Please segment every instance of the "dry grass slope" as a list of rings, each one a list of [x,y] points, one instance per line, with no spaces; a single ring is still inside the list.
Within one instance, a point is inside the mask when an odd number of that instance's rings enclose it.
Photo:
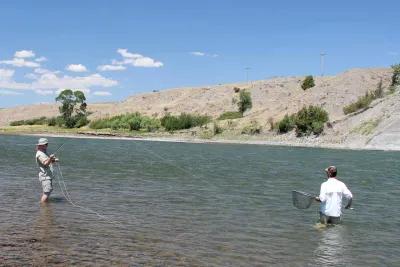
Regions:
[[[216,118],[226,111],[237,111],[237,106],[231,99],[238,95],[233,89],[237,87],[251,91],[253,103],[253,108],[244,114],[243,118],[236,120],[235,126],[239,129],[253,121],[257,121],[264,129],[268,129],[271,119],[276,122],[288,114],[295,113],[305,106],[314,105],[323,107],[329,114],[330,121],[333,122],[334,127],[326,131],[325,135],[320,137],[318,142],[337,143],[353,142],[374,143],[370,140],[383,126],[388,127],[397,120],[396,114],[400,113],[394,102],[399,96],[395,94],[371,104],[375,107],[356,115],[344,115],[343,107],[355,101],[367,92],[376,89],[380,80],[382,80],[384,89],[390,85],[392,71],[388,68],[376,68],[374,69],[353,69],[334,76],[314,77],[316,86],[305,91],[300,87],[304,77],[281,77],[247,83],[239,83],[193,88],[180,88],[140,94],[129,97],[124,101],[115,103],[107,103],[89,104],[89,109],[92,113],[90,119],[106,117],[131,112],[138,112],[147,115],[160,117],[167,113],[178,114],[182,112],[191,113],[206,114]],[[12,108],[0,109],[0,126],[8,125],[11,121],[34,118],[44,116],[56,116],[58,112],[57,104],[42,104],[40,105],[23,106]],[[353,129],[370,120],[379,120],[379,124],[366,135],[358,133]]]

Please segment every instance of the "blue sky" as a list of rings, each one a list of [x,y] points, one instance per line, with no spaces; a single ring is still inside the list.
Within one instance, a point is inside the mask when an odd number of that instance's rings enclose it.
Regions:
[[[118,101],[137,93],[176,87],[197,86],[242,81],[246,80],[246,67],[252,68],[248,71],[249,80],[262,79],[274,76],[320,75],[320,51],[326,52],[325,74],[333,74],[357,67],[387,67],[400,61],[400,38],[399,1],[267,1],[189,0],[105,1],[15,1],[0,1],[0,108],[35,103],[52,102],[61,88],[84,89],[89,103],[97,102]]]

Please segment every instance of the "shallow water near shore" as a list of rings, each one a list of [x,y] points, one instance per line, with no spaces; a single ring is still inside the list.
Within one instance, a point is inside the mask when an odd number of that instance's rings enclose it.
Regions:
[[[39,205],[41,190],[34,159],[36,137],[16,136],[0,136],[0,261],[0,265],[105,266],[337,266],[399,266],[400,206],[399,192],[400,152],[338,150],[268,146],[219,144],[200,144],[91,139],[50,138],[49,153],[65,142],[58,155],[64,179],[53,181],[54,191],[47,205]],[[333,164],[338,167],[340,176],[354,194],[354,210],[345,211],[342,225],[325,228],[315,227],[318,216],[318,204],[313,204],[308,210],[298,210],[292,206],[291,189],[317,193],[324,178],[323,168]],[[60,189],[58,181],[64,181],[69,195],[77,207],[70,204]]]

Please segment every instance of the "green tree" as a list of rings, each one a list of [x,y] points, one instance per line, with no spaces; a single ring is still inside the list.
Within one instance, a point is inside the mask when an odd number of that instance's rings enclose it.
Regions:
[[[252,101],[250,92],[243,90],[241,90],[239,96],[239,100],[237,104],[238,104],[239,112],[243,113],[242,114],[247,110],[252,108]]]
[[[400,83],[400,64],[396,64],[391,66],[393,70],[392,78],[392,82],[391,85],[394,86],[399,85]]]
[[[87,116],[87,110],[86,112],[87,107],[86,100],[85,96],[83,92],[78,90],[74,92],[69,89],[65,89],[56,97],[55,101],[61,103],[59,110],[63,119],[65,126],[69,128],[80,127],[88,123]]]
[[[324,123],[328,121],[329,119],[328,113],[324,109],[320,107],[315,106],[303,107],[295,116],[296,132],[297,136],[309,135],[313,133],[317,135],[323,132],[323,127]]]
[[[306,76],[302,83],[301,88],[304,90],[306,90],[315,86],[314,80],[312,75],[308,75],[310,76]]]

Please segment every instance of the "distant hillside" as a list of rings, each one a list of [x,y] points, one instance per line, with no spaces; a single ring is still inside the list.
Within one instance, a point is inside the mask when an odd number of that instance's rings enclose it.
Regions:
[[[327,128],[325,135],[320,137],[318,142],[337,143],[344,143],[348,142],[372,145],[384,142],[385,129],[392,132],[397,131],[397,124],[400,132],[400,108],[397,108],[400,96],[396,93],[387,96],[372,103],[373,107],[357,115],[344,115],[343,107],[355,101],[367,92],[376,89],[381,79],[386,91],[391,81],[391,68],[377,68],[375,69],[353,69],[334,76],[314,77],[316,86],[305,91],[301,89],[301,83],[305,77],[282,77],[245,83],[227,84],[223,85],[191,88],[180,88],[140,94],[129,97],[124,101],[116,103],[89,104],[89,110],[93,112],[89,119],[92,119],[130,112],[135,112],[160,117],[167,113],[178,114],[182,112],[192,113],[207,114],[215,118],[224,112],[237,110],[237,105],[231,100],[238,94],[233,91],[235,87],[250,90],[253,102],[253,108],[245,114],[244,118],[236,120],[238,129],[252,120],[259,121],[266,133],[269,128],[268,120],[278,121],[286,114],[293,114],[305,106],[312,105],[322,106],[328,113],[333,126],[332,130]],[[58,115],[58,106],[53,104],[36,105],[15,107],[0,110],[0,126],[8,125],[12,121],[45,116],[49,117]],[[289,134],[273,138],[280,139],[291,138]],[[373,128],[363,132],[362,127]]]

